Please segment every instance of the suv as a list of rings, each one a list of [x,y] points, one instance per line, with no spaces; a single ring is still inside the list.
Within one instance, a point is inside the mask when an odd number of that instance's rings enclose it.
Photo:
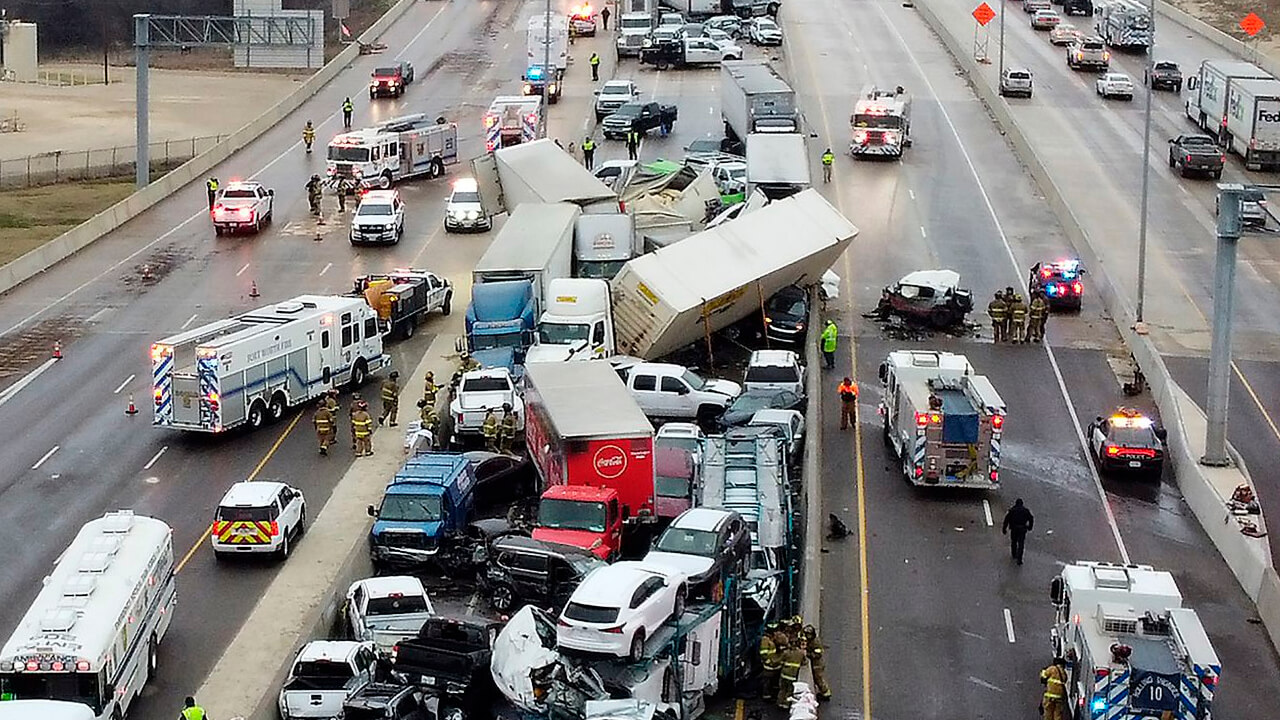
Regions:
[[[486,566],[479,576],[479,584],[491,607],[501,613],[510,614],[526,603],[545,607],[561,607],[586,575],[606,563],[588,551],[576,547],[537,540],[521,536],[513,535],[495,539],[490,547]]]
[[[299,651],[278,697],[278,706],[281,718],[288,720],[300,718],[333,718],[340,712],[343,703],[352,693],[373,680],[376,655],[372,643],[321,640],[308,643]]]
[[[652,418],[691,419],[708,422],[717,415],[742,392],[741,386],[731,381],[716,379],[707,380],[682,365],[646,362],[633,365],[620,372],[628,389],[646,415]]]
[[[1020,68],[1008,68],[1003,71],[1000,79],[999,94],[1005,97],[1019,95],[1031,99],[1033,92],[1033,84],[1032,75],[1029,70]]]
[[[1091,36],[1080,39],[1068,46],[1066,53],[1066,62],[1071,69],[1080,69],[1084,68],[1104,71],[1109,70],[1110,54],[1103,39],[1095,36]]]
[[[355,693],[344,702],[340,716],[344,720],[436,720],[436,713],[427,706],[428,700],[424,692],[413,686],[379,682],[366,685]]]
[[[745,391],[768,390],[790,390],[799,395],[805,395],[805,371],[800,362],[799,355],[793,350],[758,350],[752,352],[744,373],[743,387]]]
[[[274,553],[282,560],[290,553],[290,543],[305,532],[306,509],[305,500],[300,490],[283,483],[271,481],[245,481],[231,486],[218,505],[210,531],[210,541],[216,559],[239,553]]]
[[[413,82],[414,74],[413,66],[407,62],[401,61],[392,66],[380,67],[373,71],[369,89],[369,95],[371,99],[386,95],[386,96],[399,97],[403,94],[405,87]]]
[[[913,271],[902,278],[895,285],[884,288],[875,314],[886,319],[893,314],[911,321],[930,324],[937,329],[946,329],[964,321],[965,317],[973,308],[972,291],[960,287],[960,276],[956,271],[944,270]]]
[[[614,112],[625,103],[636,100],[640,97],[640,93],[635,83],[630,80],[612,80],[605,83],[600,90],[595,92],[596,98],[594,105],[596,118],[598,122]]]
[[[652,550],[644,558],[644,564],[670,567],[685,575],[691,598],[705,594],[713,596],[724,589],[718,587],[726,574],[739,578],[751,555],[751,543],[750,529],[738,512],[717,508],[700,507],[687,510],[676,518],[657,539]]]
[[[405,207],[397,190],[371,190],[362,196],[352,219],[349,237],[352,245],[367,243],[398,243],[404,233],[405,215]]]
[[[454,181],[451,194],[446,204],[446,210],[444,218],[444,227],[446,232],[459,232],[465,230],[487,231],[492,228],[492,221],[483,207],[477,181],[473,178],[460,178]]]

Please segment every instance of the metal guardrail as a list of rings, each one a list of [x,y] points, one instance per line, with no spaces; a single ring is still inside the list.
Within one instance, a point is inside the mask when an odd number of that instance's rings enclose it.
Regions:
[[[0,189],[32,187],[67,181],[122,176],[133,174],[137,154],[135,145],[84,150],[48,152],[10,159],[0,159]],[[186,161],[208,150],[227,138],[227,134],[154,142],[149,144],[151,165],[167,167]]]

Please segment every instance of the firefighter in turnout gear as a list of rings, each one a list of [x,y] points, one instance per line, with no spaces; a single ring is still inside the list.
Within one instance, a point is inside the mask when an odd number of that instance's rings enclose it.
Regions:
[[[504,403],[503,408],[503,416],[498,435],[500,451],[505,454],[512,454],[512,448],[517,430],[517,417],[509,403]]]
[[[397,426],[398,400],[400,389],[397,381],[399,376],[398,372],[392,371],[387,380],[383,382],[381,389],[382,413],[379,419],[379,424],[386,424],[389,417],[391,427]]]
[[[809,662],[815,692],[820,700],[829,700],[833,695],[825,677],[825,661],[824,650],[813,625],[805,625],[801,634],[807,645],[807,658]]]
[[[302,132],[302,138],[306,148],[306,153],[311,153],[313,144],[315,139],[315,131],[311,121],[309,119],[306,123]]]
[[[333,441],[336,442],[338,435],[338,419],[340,411],[340,407],[338,401],[338,391],[335,389],[330,389],[325,395],[322,400],[322,404],[329,410],[333,419]]]
[[[478,370],[482,368],[481,364],[472,357],[469,352],[464,351],[461,355],[462,370],[464,373]]]
[[[371,441],[374,422],[372,416],[368,413],[363,404],[354,406],[351,416],[351,423],[356,457],[373,455]]]
[[[429,404],[424,400],[420,400],[418,403],[420,420],[422,427],[431,433],[433,439],[437,437],[439,426],[439,418],[436,412],[433,404]]]
[[[1042,293],[1036,291],[1029,306],[1026,342],[1043,342],[1048,312],[1048,304]]]
[[[498,452],[497,442],[499,427],[498,421],[492,409],[486,410],[486,415],[481,428],[485,443],[485,449],[491,452]]]
[[[1022,342],[1025,334],[1025,328],[1028,308],[1021,295],[1017,293],[1013,293],[1009,302],[1009,310],[1010,320],[1009,337],[1010,341],[1016,344]]]
[[[787,648],[782,652],[781,661],[780,681],[776,701],[777,706],[784,709],[788,707],[794,684],[798,680],[801,669],[807,662],[807,648],[803,637],[799,637],[795,642],[789,643]]]
[[[1009,305],[1002,291],[997,291],[988,306],[988,314],[992,322],[993,336],[994,342],[998,343],[1007,341],[1007,332],[1009,316]]]
[[[425,378],[423,395],[422,399],[425,404],[433,408],[436,406],[439,388],[435,382],[433,372],[428,371]]]
[[[760,641],[759,652],[762,669],[762,679],[761,698],[766,699],[771,698],[777,695],[781,669],[781,654],[786,648],[786,641],[780,630],[780,626],[775,622],[767,625]]]
[[[313,174],[306,186],[311,213],[318,217],[321,213],[321,202],[323,194],[321,177],[317,174]]]
[[[1040,680],[1045,687],[1041,704],[1041,709],[1044,720],[1065,720],[1065,706],[1066,662],[1064,658],[1058,657],[1040,673]]]
[[[335,442],[335,419],[326,399],[320,403],[313,416],[313,421],[319,445],[319,453],[327,456],[329,446]]]

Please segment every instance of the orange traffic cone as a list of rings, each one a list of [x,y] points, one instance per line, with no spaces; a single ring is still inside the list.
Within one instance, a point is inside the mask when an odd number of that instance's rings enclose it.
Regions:
[[[55,341],[52,352],[52,359],[62,359],[63,356],[60,343],[61,342]]]
[[[251,282],[251,287],[249,297],[254,298],[260,297],[260,294],[256,285],[256,281]]]
[[[130,416],[135,415],[139,412],[135,404],[134,397],[131,393],[129,399],[128,405],[125,411],[125,414]]]

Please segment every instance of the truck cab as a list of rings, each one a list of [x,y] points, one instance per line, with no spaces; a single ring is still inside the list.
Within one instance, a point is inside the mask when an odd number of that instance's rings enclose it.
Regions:
[[[910,128],[911,102],[910,97],[901,86],[891,90],[884,90],[873,85],[863,89],[850,120],[852,135],[849,150],[854,157],[869,156],[901,157],[905,149],[911,145]]]
[[[417,269],[401,269],[388,273],[367,274],[353,280],[353,294],[363,296],[378,315],[379,328],[385,336],[397,335],[407,338],[412,336],[426,314],[438,310],[444,315],[450,314],[453,290],[451,281],[429,271]]]
[[[556,362],[610,358],[616,351],[609,288],[606,281],[597,279],[559,278],[549,282],[547,310],[539,321],[534,344],[528,351],[526,362]]]
[[[433,560],[447,544],[459,538],[473,514],[476,479],[471,462],[460,453],[424,453],[409,458],[389,483],[378,506],[367,506],[368,514],[376,520],[368,535],[374,567],[381,569],[395,567],[412,568],[421,566]]]
[[[547,489],[542,496],[539,508],[538,525],[531,536],[536,540],[564,544],[586,549],[598,557],[610,561],[617,557],[621,549],[623,524],[625,519],[617,491],[609,488],[575,485],[556,485]]]
[[[466,312],[466,344],[473,357],[485,367],[505,367],[514,373],[513,362],[521,361],[525,349],[530,345],[536,321],[537,301],[532,283],[524,280],[482,282],[472,287],[472,298]]]

